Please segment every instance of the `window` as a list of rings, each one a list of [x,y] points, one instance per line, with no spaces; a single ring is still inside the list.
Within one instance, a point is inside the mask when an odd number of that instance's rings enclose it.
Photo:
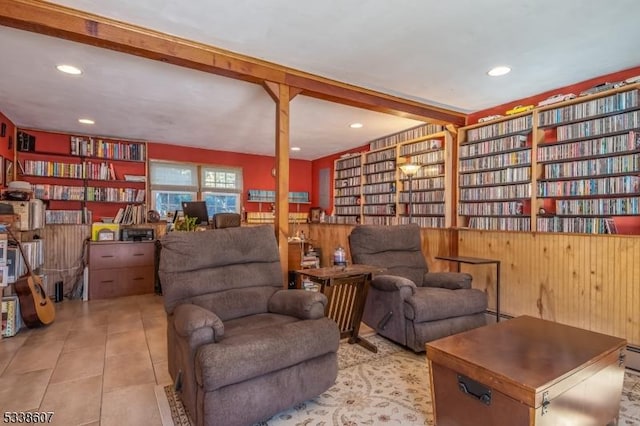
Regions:
[[[152,208],[159,212],[162,218],[166,218],[172,215],[178,210],[182,210],[181,201],[193,201],[197,199],[198,185],[198,173],[196,165],[155,161],[150,161],[150,184],[152,203]]]
[[[239,213],[241,208],[242,180],[242,169],[236,168],[209,166],[201,166],[193,164],[157,161],[151,160],[150,165],[150,186],[152,198],[152,208],[159,212],[162,218],[170,217],[177,210],[181,210],[181,202],[186,201],[193,201],[202,200],[206,202],[209,216],[222,212],[234,212]]]
[[[242,191],[242,170],[237,168],[227,168],[203,166],[201,169],[201,183],[202,199],[206,202],[209,215],[212,216],[217,213],[226,212],[240,213],[240,202]]]

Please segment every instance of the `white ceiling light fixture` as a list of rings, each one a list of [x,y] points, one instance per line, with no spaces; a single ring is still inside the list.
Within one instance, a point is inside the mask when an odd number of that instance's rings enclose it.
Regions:
[[[349,127],[354,129],[358,129],[363,127],[363,124],[361,123],[353,123],[349,125]]]
[[[507,66],[496,66],[488,71],[487,73],[488,75],[493,77],[502,76],[508,74],[511,70],[511,68]]]
[[[301,148],[296,146],[292,146],[294,147],[291,147],[291,151],[301,151]]]
[[[91,125],[95,124],[95,121],[91,119],[85,118],[81,118],[77,120],[79,121],[77,122],[84,124]]]
[[[61,64],[56,66],[56,69],[61,72],[68,74],[74,75],[78,75],[82,74],[82,70],[74,66],[65,64]]]

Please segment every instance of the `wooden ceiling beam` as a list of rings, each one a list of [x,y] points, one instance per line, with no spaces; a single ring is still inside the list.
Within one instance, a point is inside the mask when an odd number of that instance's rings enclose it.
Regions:
[[[0,0],[0,25],[6,26],[104,48],[241,80],[259,84],[269,81],[290,86],[296,93],[343,104],[424,121],[464,125],[465,114],[408,100],[336,81],[247,56],[126,23],[58,5],[37,0]]]

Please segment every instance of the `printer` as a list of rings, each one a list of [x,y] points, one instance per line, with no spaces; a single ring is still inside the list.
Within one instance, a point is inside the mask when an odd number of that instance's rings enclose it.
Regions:
[[[154,230],[150,228],[125,228],[121,230],[121,241],[150,241],[154,240]]]

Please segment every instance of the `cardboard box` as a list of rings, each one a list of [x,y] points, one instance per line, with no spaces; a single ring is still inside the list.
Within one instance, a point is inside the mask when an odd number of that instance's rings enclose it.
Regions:
[[[119,224],[107,223],[97,222],[92,224],[91,237],[92,235],[92,241],[104,241],[100,237],[100,231],[102,230],[109,231],[113,232],[113,241],[116,241],[120,239],[120,234],[119,230],[120,226]]]

